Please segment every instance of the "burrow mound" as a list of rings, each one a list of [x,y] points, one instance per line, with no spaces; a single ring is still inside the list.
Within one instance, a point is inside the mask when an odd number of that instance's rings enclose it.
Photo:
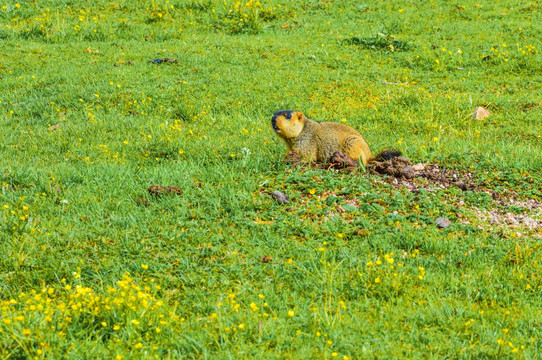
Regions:
[[[395,184],[399,184],[407,187],[413,189],[420,187],[420,181],[413,181],[419,179],[440,188],[457,187],[464,191],[469,190],[480,190],[474,181],[472,173],[458,171],[444,168],[437,164],[427,164],[419,163],[415,164],[403,157],[397,157],[384,161],[374,161],[369,163],[366,168],[371,174],[388,175],[386,181]]]
[[[398,156],[391,159],[383,160],[373,159],[365,167],[368,173],[383,176],[385,181],[395,187],[405,187],[411,191],[416,192],[422,189],[431,190],[456,187],[464,191],[484,192],[492,197],[495,202],[500,205],[501,209],[486,210],[475,208],[480,218],[488,220],[492,224],[505,224],[513,227],[522,225],[532,229],[542,228],[542,220],[538,216],[534,218],[527,214],[514,214],[507,209],[511,206],[524,209],[537,214],[542,214],[542,202],[532,199],[524,200],[517,198],[514,192],[505,195],[499,193],[476,180],[473,173],[448,169],[437,164],[427,164],[419,163],[415,164],[403,157]],[[289,151],[283,160],[296,167],[304,167],[331,170],[352,174],[356,173],[362,169],[357,161],[340,152],[336,152],[327,163],[304,162],[302,157],[294,151]]]
[[[424,183],[432,185],[441,188],[457,187],[463,190],[478,190],[478,186],[475,184],[472,173],[461,172],[454,170],[444,168],[436,164],[413,163],[404,157],[399,156],[386,160],[373,159],[366,166],[366,170],[371,174],[381,175],[386,175],[386,182],[396,185],[402,185],[410,189],[417,189],[423,187]],[[334,170],[348,173],[350,174],[359,172],[361,168],[357,160],[352,159],[345,154],[340,152],[335,152],[327,163],[305,162],[299,154],[294,151],[289,151],[284,158],[285,162],[296,167],[306,167],[316,169]]]

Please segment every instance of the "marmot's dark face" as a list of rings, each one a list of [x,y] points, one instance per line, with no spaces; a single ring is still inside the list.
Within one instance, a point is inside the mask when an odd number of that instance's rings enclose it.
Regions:
[[[305,121],[304,114],[298,111],[286,110],[284,111],[279,111],[275,112],[272,118],[271,123],[273,128],[278,135],[284,138],[289,139],[293,139],[297,138],[303,129]]]

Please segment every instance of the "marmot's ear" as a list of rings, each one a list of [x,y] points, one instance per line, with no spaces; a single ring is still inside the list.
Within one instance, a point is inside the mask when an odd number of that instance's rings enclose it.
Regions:
[[[300,120],[304,120],[304,116],[305,117],[303,113],[299,111],[298,112],[297,110],[296,115],[299,121]]]

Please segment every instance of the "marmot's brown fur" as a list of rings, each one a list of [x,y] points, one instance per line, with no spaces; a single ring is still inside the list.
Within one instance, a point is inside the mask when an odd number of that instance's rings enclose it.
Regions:
[[[334,153],[338,151],[345,154],[352,159],[357,160],[364,165],[373,158],[369,146],[361,134],[349,126],[344,124],[328,122],[318,122],[308,119],[302,112],[296,111],[287,110],[276,112],[272,118],[272,126],[279,137],[283,139],[289,149],[299,153],[307,161],[328,162]]]

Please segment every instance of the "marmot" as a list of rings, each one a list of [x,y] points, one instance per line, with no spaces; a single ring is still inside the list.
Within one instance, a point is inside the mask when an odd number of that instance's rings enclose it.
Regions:
[[[349,126],[340,123],[324,122],[318,122],[308,119],[302,112],[289,110],[275,112],[272,118],[272,126],[278,136],[284,140],[289,149],[297,152],[304,158],[309,161],[328,162],[334,153],[338,151],[344,153],[349,157],[366,165],[369,160],[373,159],[369,146],[361,134]],[[398,156],[400,152],[393,150],[387,150],[377,156],[392,157]]]

